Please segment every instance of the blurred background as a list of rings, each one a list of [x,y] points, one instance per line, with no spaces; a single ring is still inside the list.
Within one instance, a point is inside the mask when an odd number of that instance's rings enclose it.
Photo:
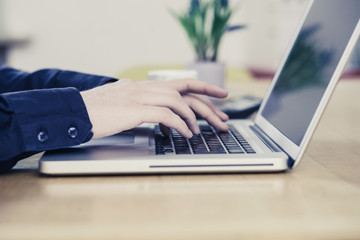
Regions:
[[[194,53],[182,28],[170,13],[170,9],[180,12],[186,10],[189,5],[189,0],[0,0],[0,40],[1,60],[14,67],[29,71],[33,71],[42,68],[58,68],[111,76],[121,76],[134,70],[143,68],[183,67],[195,60]],[[234,69],[239,69],[260,76],[271,76],[277,67],[299,22],[308,0],[232,0],[231,5],[238,5],[238,10],[231,20],[230,24],[246,24],[248,28],[226,34],[220,48],[219,61]],[[350,68],[352,72],[360,68],[360,47],[351,60]]]

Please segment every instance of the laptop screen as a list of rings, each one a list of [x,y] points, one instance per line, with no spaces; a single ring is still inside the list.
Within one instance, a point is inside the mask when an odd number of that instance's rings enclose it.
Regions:
[[[292,49],[265,105],[262,112],[263,117],[294,143],[300,146],[309,125],[332,77],[351,36],[360,18],[360,0],[315,0],[306,20]]]

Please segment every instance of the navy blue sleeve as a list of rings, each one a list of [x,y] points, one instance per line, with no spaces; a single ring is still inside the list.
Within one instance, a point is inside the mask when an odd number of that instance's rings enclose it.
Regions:
[[[93,88],[104,84],[110,82],[116,81],[116,79],[108,77],[94,75],[82,73],[71,71],[67,71],[56,69],[44,69],[31,73],[26,72],[9,67],[5,65],[0,65],[0,94],[8,92],[29,90],[36,89],[59,88],[69,87],[73,87],[81,91]]]
[[[0,172],[5,172],[12,168],[18,160],[37,152],[71,146],[78,145],[91,139],[92,135],[92,126],[88,116],[86,108],[79,91],[75,88],[61,88],[59,89],[53,89],[33,90],[10,93],[0,95]]]
[[[79,91],[90,89],[107,83],[116,81],[116,79],[112,78],[56,69],[45,69],[31,73],[18,70],[0,64],[0,172],[5,172],[12,168],[18,161],[37,152],[71,146],[78,145],[91,139],[92,135],[91,131],[92,127],[83,101]]]

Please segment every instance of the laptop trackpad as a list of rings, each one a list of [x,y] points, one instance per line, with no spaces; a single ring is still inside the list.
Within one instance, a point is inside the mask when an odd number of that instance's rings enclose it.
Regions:
[[[151,137],[152,128],[138,128],[120,133],[115,135],[103,138],[90,141],[79,146],[63,149],[48,151],[44,155],[42,160],[90,160],[113,159],[121,159],[132,156],[147,156],[153,152],[149,145],[149,137]]]
[[[121,145],[134,144],[135,142],[136,131],[134,130],[130,130],[118,134],[103,138],[99,139],[93,140],[87,143],[81,145],[82,147],[85,146],[102,146]]]

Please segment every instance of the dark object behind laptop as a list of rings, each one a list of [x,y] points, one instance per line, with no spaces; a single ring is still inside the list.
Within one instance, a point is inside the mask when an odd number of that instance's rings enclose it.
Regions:
[[[222,111],[228,115],[230,119],[244,119],[249,117],[258,110],[261,104],[262,99],[260,98],[248,95],[243,95],[245,96],[241,96],[237,97],[217,103],[216,104]],[[203,119],[201,117],[197,115],[198,120],[199,119]]]

